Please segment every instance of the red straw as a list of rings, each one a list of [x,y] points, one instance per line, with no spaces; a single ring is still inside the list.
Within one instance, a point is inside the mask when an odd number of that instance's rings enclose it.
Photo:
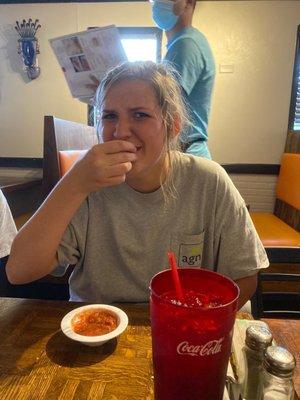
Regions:
[[[175,288],[176,293],[178,300],[180,300],[182,302],[184,301],[184,297],[183,292],[180,281],[178,273],[178,270],[176,262],[174,253],[172,252],[168,252],[168,255],[169,263],[172,273],[173,281]]]

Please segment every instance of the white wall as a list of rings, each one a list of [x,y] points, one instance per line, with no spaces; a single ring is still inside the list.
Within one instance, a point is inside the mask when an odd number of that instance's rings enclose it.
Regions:
[[[209,145],[214,159],[222,163],[278,163],[283,150],[286,137],[296,37],[297,27],[300,22],[300,2],[291,0],[264,1],[203,1],[198,3],[193,24],[207,36],[216,58],[217,72],[209,131],[210,135]],[[86,29],[89,26],[99,26],[113,23],[120,26],[153,26],[149,3],[129,2],[124,3],[48,4],[0,5],[0,157],[42,157],[43,129],[43,115],[51,115],[80,122],[86,122],[86,106],[71,97],[63,75],[48,43],[48,39]],[[39,63],[41,68],[41,76],[33,81],[28,81],[20,63],[17,53],[17,34],[14,28],[15,20],[38,18],[42,26],[37,35],[40,45]],[[234,73],[219,73],[220,65],[230,65],[234,69]]]

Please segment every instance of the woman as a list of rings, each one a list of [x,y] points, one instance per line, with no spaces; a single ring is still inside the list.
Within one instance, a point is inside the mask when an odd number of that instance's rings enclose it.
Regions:
[[[32,281],[54,271],[58,274],[71,265],[76,266],[70,278],[70,300],[97,302],[134,301],[147,301],[149,280],[157,272],[167,267],[167,250],[174,250],[180,266],[200,266],[204,268],[213,269],[234,279],[241,288],[240,307],[251,297],[255,289],[257,271],[267,266],[268,261],[262,245],[255,231],[244,202],[223,169],[214,162],[175,151],[180,132],[185,129],[188,121],[186,109],[178,86],[171,70],[164,66],[148,62],[131,63],[127,62],[109,72],[98,88],[96,99],[98,121],[97,129],[101,143],[93,147],[61,180],[32,219],[22,229],[14,242],[7,270],[9,280],[16,284]]]

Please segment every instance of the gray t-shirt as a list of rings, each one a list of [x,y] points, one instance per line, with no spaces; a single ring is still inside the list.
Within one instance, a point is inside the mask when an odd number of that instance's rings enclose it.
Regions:
[[[158,272],[168,267],[167,251],[173,250],[181,267],[201,267],[216,271],[233,279],[237,279],[255,274],[260,269],[268,266],[267,256],[255,230],[244,202],[225,171],[216,162],[185,154],[177,153],[177,162],[174,168],[174,182],[178,197],[166,206],[161,189],[146,194],[135,191],[125,183],[115,187],[105,188],[91,194],[77,211],[63,236],[58,251],[59,269],[63,270],[70,264],[76,266],[70,278],[70,290],[71,300],[108,303],[120,301],[137,302],[148,301],[149,295],[148,288],[151,277]]]

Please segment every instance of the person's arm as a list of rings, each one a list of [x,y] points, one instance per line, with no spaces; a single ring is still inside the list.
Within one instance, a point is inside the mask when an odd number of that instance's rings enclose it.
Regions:
[[[240,290],[240,295],[238,303],[238,309],[240,309],[247,301],[251,299],[252,296],[255,292],[257,285],[257,274],[254,274],[254,275],[242,278],[235,281],[238,286],[239,286]]]
[[[24,226],[17,235],[13,243],[10,256],[6,266],[7,276],[10,282],[14,284],[23,284],[40,278],[52,271],[57,264],[57,250],[63,234],[74,214],[89,193],[107,186],[117,185],[125,181],[126,174],[132,167],[131,162],[135,160],[136,147],[127,141],[113,141],[95,146],[80,160],[74,166],[63,178],[54,189],[36,213]]]
[[[57,264],[56,252],[62,236],[67,226],[75,212],[85,198],[85,194],[77,192],[68,178],[57,185],[44,203],[30,220],[24,226],[20,231],[14,241],[11,249],[11,253],[6,268],[8,280],[13,284],[23,284],[38,279],[51,272]]]

